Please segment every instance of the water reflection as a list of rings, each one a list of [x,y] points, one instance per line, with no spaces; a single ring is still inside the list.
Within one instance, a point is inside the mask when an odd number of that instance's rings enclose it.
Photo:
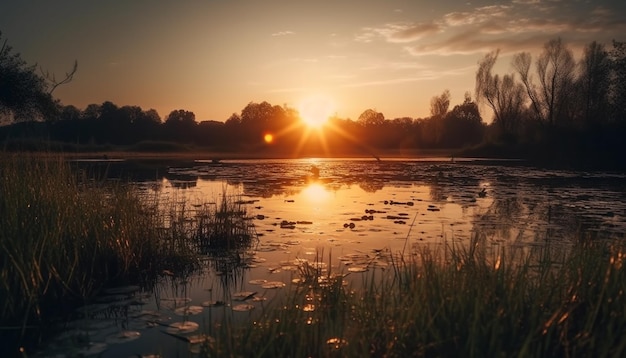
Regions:
[[[319,203],[327,201],[331,195],[327,189],[319,182],[310,182],[302,191],[303,196],[311,203]]]
[[[321,160],[277,161],[236,161],[218,164],[198,162],[188,165],[170,166],[162,182],[172,190],[184,188],[194,191],[201,197],[209,197],[225,185],[240,192],[244,196],[259,200],[257,212],[269,218],[266,212],[275,213],[287,220],[286,214],[294,211],[294,206],[306,211],[326,200],[335,208],[340,207],[355,214],[364,211],[363,205],[373,205],[402,196],[404,201],[427,202],[441,210],[438,215],[429,215],[430,219],[436,217],[443,223],[477,220],[477,227],[504,240],[516,240],[541,227],[550,229],[547,234],[559,238],[567,236],[572,232],[562,232],[557,226],[570,228],[575,227],[617,233],[624,228],[624,177],[616,174],[584,174],[561,171],[549,171],[518,166],[486,165],[479,163],[394,161],[382,162],[363,160]],[[300,201],[309,202],[311,207],[292,205],[288,207],[296,197]],[[338,210],[329,210],[327,220],[331,220]],[[421,215],[429,207],[416,206]],[[423,188],[427,189],[427,196],[423,195]]]
[[[174,318],[197,323],[207,329],[221,320],[245,321],[263,309],[264,302],[280,295],[281,287],[314,279],[320,284],[320,277],[340,277],[339,283],[349,279],[353,286],[377,270],[387,270],[392,259],[399,260],[399,254],[430,247],[445,253],[447,248],[472,249],[496,268],[503,256],[530,257],[532,262],[554,264],[562,261],[568,247],[584,234],[592,231],[597,238],[610,235],[623,237],[626,228],[626,176],[610,173],[578,173],[482,163],[348,160],[303,160],[299,161],[253,161],[168,163],[166,169],[157,169],[150,174],[143,166],[133,182],[148,196],[152,195],[189,205],[196,213],[215,208],[226,191],[231,198],[237,198],[245,210],[236,225],[252,225],[256,236],[232,250],[203,249],[204,259],[202,270],[197,275],[164,275],[154,291],[154,300],[139,312],[158,312],[149,320],[170,324]],[[167,341],[162,333],[147,331],[144,335],[152,337],[152,342]],[[193,310],[176,311],[189,306],[204,307],[198,316],[189,315]],[[321,306],[309,302],[302,307],[317,313]],[[136,349],[149,354],[152,350]],[[319,302],[313,293],[310,298]]]

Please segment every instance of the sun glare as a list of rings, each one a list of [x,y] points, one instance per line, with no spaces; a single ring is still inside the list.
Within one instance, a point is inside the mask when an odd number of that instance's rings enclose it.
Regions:
[[[329,199],[330,194],[321,184],[317,183],[312,183],[303,190],[302,193],[310,202],[317,203],[323,202]]]
[[[270,133],[268,133],[264,135],[264,140],[267,144],[271,144],[274,140],[274,136]]]
[[[304,124],[311,128],[321,128],[335,112],[335,105],[331,99],[323,96],[312,96],[306,98],[299,103],[298,110],[300,117]]]

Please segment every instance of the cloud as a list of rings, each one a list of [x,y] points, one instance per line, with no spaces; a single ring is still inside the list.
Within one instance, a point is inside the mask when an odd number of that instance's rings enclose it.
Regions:
[[[271,36],[275,37],[280,36],[284,36],[293,35],[296,33],[292,31],[278,31],[280,32],[272,33]]]
[[[436,33],[440,31],[440,27],[437,23],[419,23],[415,24],[411,23],[392,23],[376,28],[365,28],[363,32],[356,37],[356,41],[363,42],[370,42],[379,37],[383,37],[387,42],[398,43],[412,42],[420,39],[428,35]]]
[[[354,88],[376,86],[382,86],[421,81],[428,80],[439,80],[444,77],[451,76],[465,75],[469,72],[475,71],[475,65],[444,70],[428,69],[424,69],[412,76],[405,76],[388,79],[355,82],[342,85],[343,88]]]
[[[476,8],[474,11],[468,12],[454,12],[443,15],[443,23],[451,27],[455,27],[482,24],[498,18],[506,18],[508,12],[511,8],[511,6],[498,5],[488,6]]]
[[[480,53],[500,48],[502,52],[532,51],[541,48],[545,42],[551,38],[560,37],[576,46],[593,41],[610,42],[612,38],[620,38],[626,31],[626,22],[618,9],[614,9],[609,5],[599,6],[595,3],[564,2],[527,0],[514,0],[510,4],[477,7],[468,11],[449,12],[428,22],[416,23],[388,23],[381,26],[364,28],[356,38],[357,41],[372,42],[381,39],[390,44],[402,44],[402,48],[413,56],[469,54]]]
[[[506,39],[500,37],[492,38],[477,36],[472,33],[464,33],[450,38],[445,41],[403,47],[410,54],[414,56],[439,55],[441,56],[460,55],[469,55],[487,52],[496,49],[500,49],[502,54],[519,52],[520,51],[527,51],[538,48],[546,41],[545,35],[539,35],[523,37],[506,38]]]
[[[513,0],[512,3],[517,4],[538,4],[542,1],[538,0]]]

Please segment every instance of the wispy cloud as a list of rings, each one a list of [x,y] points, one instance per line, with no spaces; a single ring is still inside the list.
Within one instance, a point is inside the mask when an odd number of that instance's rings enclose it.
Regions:
[[[493,21],[496,19],[502,19],[506,18],[512,6],[498,5],[488,6],[477,8],[473,11],[467,12],[453,12],[444,15],[442,19],[444,24],[450,27],[455,27],[471,25],[478,25]]]
[[[382,40],[391,44],[402,44],[402,48],[413,56],[470,54],[488,51],[498,48],[504,53],[511,51],[527,51],[540,48],[551,37],[561,37],[568,42],[578,44],[587,43],[593,40],[608,41],[626,32],[626,21],[621,13],[593,3],[578,3],[530,0],[514,0],[510,4],[477,7],[468,11],[450,12],[428,22],[408,23],[389,23],[376,27],[363,28],[354,40],[367,43]]]
[[[270,35],[274,37],[283,36],[293,35],[296,33],[292,31],[278,31],[280,32],[273,33]]]
[[[366,28],[361,34],[357,35],[356,40],[362,42],[370,42],[381,35],[387,42],[397,43],[412,42],[420,39],[428,35],[436,33],[440,31],[440,26],[435,23],[420,23],[416,24],[406,23],[392,23],[376,28]]]
[[[402,83],[415,82],[427,80],[439,80],[444,77],[451,76],[465,75],[468,73],[475,71],[475,65],[468,66],[450,69],[444,71],[432,69],[425,69],[412,76],[405,76],[388,79],[372,80],[348,83],[339,87],[348,88],[353,88],[377,86],[382,86],[398,84]]]

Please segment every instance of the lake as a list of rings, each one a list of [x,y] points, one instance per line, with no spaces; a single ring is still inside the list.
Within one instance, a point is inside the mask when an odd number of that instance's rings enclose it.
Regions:
[[[124,357],[135,355],[185,356],[199,349],[200,334],[224,322],[247,325],[290,286],[300,282],[299,270],[303,263],[332,274],[344,275],[345,284],[356,289],[371,274],[385,271],[391,260],[426,247],[443,252],[446,247],[467,248],[477,238],[487,256],[495,260],[506,250],[524,252],[539,260],[549,260],[557,264],[564,252],[582,238],[623,237],[626,230],[626,174],[605,172],[582,172],[533,168],[516,161],[489,161],[473,159],[427,158],[418,160],[388,159],[382,161],[363,159],[336,159],[193,161],[150,164],[128,161],[79,162],[83,169],[102,172],[112,179],[127,178],[147,198],[156,198],[164,202],[183,203],[191,209],[218,204],[224,194],[243,205],[247,220],[254,225],[255,237],[246,249],[227,255],[204,255],[200,271],[190,276],[174,272],[164,272],[155,287],[146,291],[131,286],[105,292],[80,310],[84,317],[68,323],[68,330],[41,356],[48,356],[67,350],[67,342],[92,342],[82,351],[85,355],[100,354],[104,357]]]

